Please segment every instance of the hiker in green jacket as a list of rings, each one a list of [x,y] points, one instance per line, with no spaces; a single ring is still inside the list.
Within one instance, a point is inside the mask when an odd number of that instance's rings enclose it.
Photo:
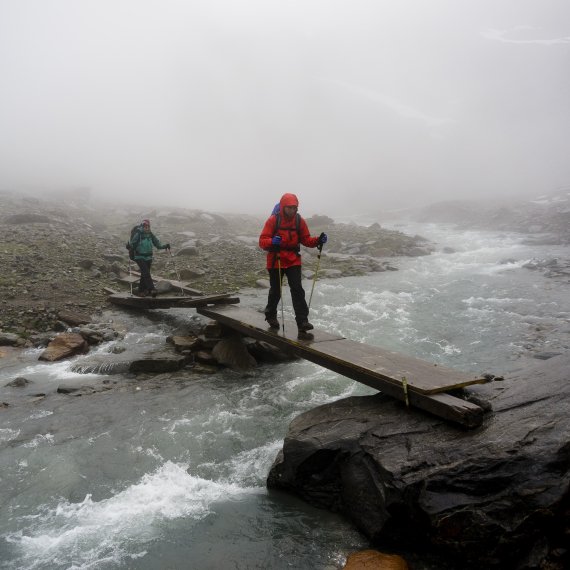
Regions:
[[[130,244],[134,251],[134,259],[140,270],[141,275],[138,290],[138,295],[144,297],[150,294],[155,297],[157,293],[150,273],[153,257],[153,246],[159,249],[165,249],[170,250],[170,243],[162,245],[158,238],[152,233],[150,226],[150,220],[145,219],[131,237]]]

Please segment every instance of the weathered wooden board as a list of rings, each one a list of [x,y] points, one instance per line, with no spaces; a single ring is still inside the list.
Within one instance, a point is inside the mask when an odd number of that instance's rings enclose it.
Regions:
[[[203,292],[189,287],[183,282],[176,280],[168,279],[156,276],[152,276],[153,281],[158,282],[163,281],[167,281],[180,291],[186,294],[196,296],[200,296],[205,294]],[[120,278],[119,281],[128,284],[135,284],[139,282],[140,278],[140,273],[137,271],[131,270],[131,275]]]
[[[121,293],[106,289],[110,294],[108,298],[110,302],[114,304],[143,310],[152,309],[163,309],[179,307],[198,307],[219,304],[230,304],[239,303],[239,297],[232,297],[231,294],[224,294],[205,296],[192,297],[186,296],[164,295],[142,297],[135,296],[128,293]]]
[[[286,322],[285,330],[273,331],[264,320],[264,315],[251,309],[231,306],[198,308],[198,312],[254,338],[258,338],[331,370],[379,390],[386,394],[403,401],[408,400],[409,404],[468,427],[475,427],[481,424],[484,411],[478,406],[442,392],[471,384],[484,382],[484,378],[479,378],[377,347],[370,346],[319,330],[311,331],[315,338],[307,340],[298,340],[295,322]],[[406,390],[402,380],[406,377]]]

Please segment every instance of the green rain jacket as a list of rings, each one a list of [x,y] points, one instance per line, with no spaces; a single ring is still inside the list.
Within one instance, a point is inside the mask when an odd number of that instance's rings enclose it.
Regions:
[[[142,226],[135,232],[130,242],[135,252],[134,259],[152,260],[153,256],[153,245],[158,249],[166,249],[166,246],[161,244],[158,238],[150,230],[145,232]]]

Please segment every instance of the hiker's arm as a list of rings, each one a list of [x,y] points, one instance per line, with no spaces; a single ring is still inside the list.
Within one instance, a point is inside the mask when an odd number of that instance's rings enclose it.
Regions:
[[[311,237],[307,224],[304,219],[301,219],[300,228],[300,241],[303,246],[310,248],[316,247],[319,243],[319,237]]]
[[[260,248],[266,251],[270,251],[272,248],[272,240],[274,232],[274,227],[275,223],[272,215],[266,222],[263,228],[259,238],[259,244]]]
[[[151,237],[152,242],[157,249],[166,249],[168,244],[163,245],[157,237],[156,237],[152,232]]]

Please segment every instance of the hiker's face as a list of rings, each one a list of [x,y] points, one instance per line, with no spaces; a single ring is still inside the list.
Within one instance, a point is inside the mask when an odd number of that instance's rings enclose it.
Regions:
[[[284,214],[287,218],[291,218],[292,217],[296,214],[297,210],[297,206],[284,206],[283,209]]]
[[[143,230],[146,231],[150,231],[150,224],[146,223],[144,223],[143,226]]]

